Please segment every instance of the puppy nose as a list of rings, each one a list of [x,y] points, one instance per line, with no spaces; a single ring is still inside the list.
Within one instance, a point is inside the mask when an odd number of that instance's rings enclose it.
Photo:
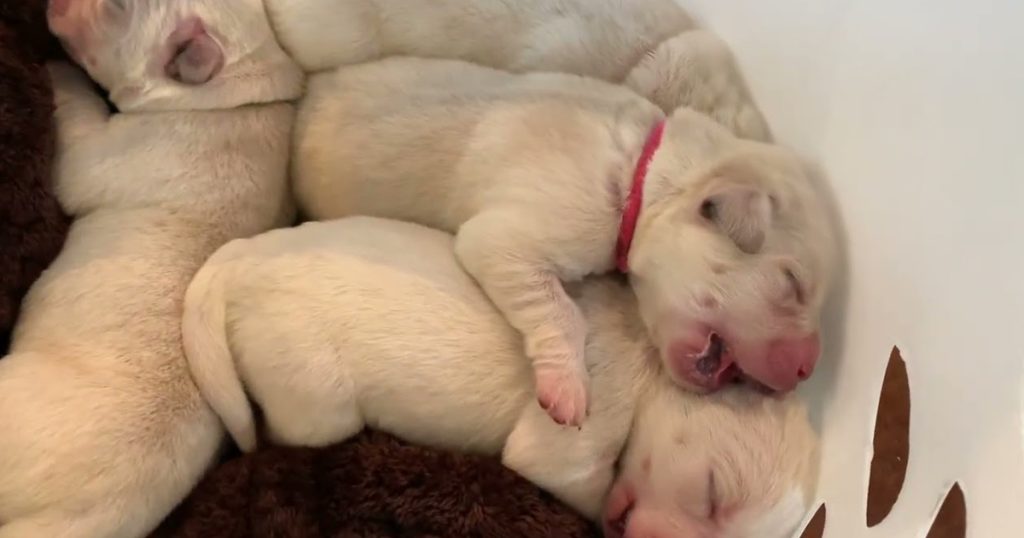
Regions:
[[[806,336],[795,338],[784,338],[773,341],[769,346],[767,361],[771,369],[777,390],[785,391],[792,390],[800,382],[807,379],[812,375],[821,350],[819,334],[815,332]]]

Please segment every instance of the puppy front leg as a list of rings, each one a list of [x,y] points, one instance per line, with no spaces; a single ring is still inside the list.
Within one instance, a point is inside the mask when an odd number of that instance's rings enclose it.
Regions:
[[[110,142],[110,115],[107,105],[96,92],[84,72],[68,64],[55,62],[47,64],[53,85],[57,142],[53,179],[56,196],[64,211],[73,216],[78,216],[93,209],[106,201],[106,192],[109,187],[109,170],[104,165],[115,152],[123,152],[123,148],[115,148]]]
[[[110,115],[107,105],[94,89],[90,80],[83,71],[63,62],[49,62],[47,66],[53,87],[58,145],[60,154],[67,151],[100,134],[107,123]]]
[[[585,321],[577,306],[566,293],[560,280],[560,270],[543,252],[544,245],[553,239],[537,237],[538,232],[516,224],[524,218],[513,212],[493,212],[476,216],[465,223],[457,233],[455,249],[457,257],[467,272],[473,276],[511,325],[523,334],[526,352],[533,364],[538,402],[558,424],[579,426],[587,413],[589,376],[586,371],[583,354],[586,330]]]

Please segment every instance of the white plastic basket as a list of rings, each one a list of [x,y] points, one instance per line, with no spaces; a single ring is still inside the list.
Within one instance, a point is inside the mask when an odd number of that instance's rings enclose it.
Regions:
[[[823,438],[823,463],[818,497],[827,507],[825,538],[924,537],[950,487],[959,483],[966,502],[967,536],[978,538],[1024,538],[1024,347],[1018,339],[1024,336],[1024,29],[1024,2],[1001,0],[679,0],[704,26],[720,34],[733,48],[753,92],[781,143],[793,147],[821,168],[840,207],[846,235],[847,275],[825,327],[826,349],[820,369],[804,391],[816,410]],[[902,492],[888,517],[869,529],[865,517],[873,429],[882,377],[894,345],[906,362],[911,395],[909,463]]]

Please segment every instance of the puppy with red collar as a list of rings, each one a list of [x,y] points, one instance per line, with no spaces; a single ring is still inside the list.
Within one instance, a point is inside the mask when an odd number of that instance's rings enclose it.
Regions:
[[[455,233],[457,257],[524,340],[526,354],[533,363],[538,400],[557,423],[581,425],[587,412],[588,379],[583,361],[584,320],[562,283],[616,269],[628,275],[644,322],[671,378],[680,386],[697,391],[713,391],[744,375],[775,391],[788,391],[812,374],[819,352],[818,323],[834,268],[835,250],[823,200],[794,156],[778,146],[739,138],[707,116],[682,107],[666,117],[661,109],[626,88],[583,77],[554,73],[512,74],[459,61],[395,58],[312,76],[296,122],[293,181],[299,204],[309,217],[320,220],[360,214],[411,221]]]

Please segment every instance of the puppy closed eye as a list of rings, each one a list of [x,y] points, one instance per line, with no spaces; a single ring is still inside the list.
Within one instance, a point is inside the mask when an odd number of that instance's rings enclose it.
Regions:
[[[713,470],[708,473],[708,485],[707,489],[708,501],[707,518],[713,520],[716,518],[718,510],[718,504],[716,486],[714,471]]]
[[[797,275],[791,268],[783,268],[784,275],[790,288],[790,292],[799,305],[804,305],[806,300],[805,291],[804,287]]]

